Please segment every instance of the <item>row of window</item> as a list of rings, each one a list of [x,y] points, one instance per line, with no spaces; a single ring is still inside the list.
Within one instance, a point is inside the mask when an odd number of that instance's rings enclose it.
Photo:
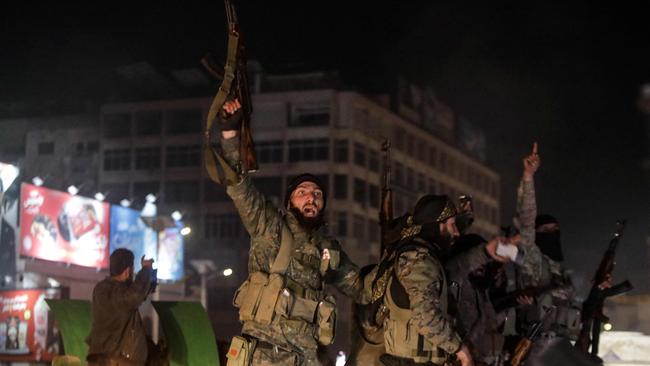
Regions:
[[[162,157],[161,154],[161,147],[147,147],[145,148],[135,148],[133,154],[131,149],[113,149],[104,151],[103,168],[106,171],[118,171],[131,170],[132,166],[132,155],[134,155],[133,161],[135,165],[135,170],[143,170],[160,169]],[[165,149],[165,166],[169,168],[180,167],[199,167],[201,163],[200,145],[181,145],[179,146],[167,146]]]
[[[202,109],[196,108],[185,108],[165,111],[158,110],[127,112],[107,113],[103,115],[104,125],[103,134],[104,138],[123,138],[133,136],[160,136],[163,132],[168,135],[189,134],[195,134],[201,132],[204,121]],[[287,126],[294,127],[328,126],[330,119],[329,105],[315,105],[313,106],[299,106],[290,111]]]
[[[188,108],[184,109],[164,111],[165,119],[163,124],[163,111],[157,110],[149,111],[108,113],[103,115],[103,138],[119,138],[130,137],[132,134],[136,136],[159,136],[163,132],[168,135],[191,134],[197,134],[201,132],[203,124],[203,117],[202,110],[197,108]]]
[[[497,183],[487,176],[477,171],[471,164],[467,164],[452,157],[443,150],[439,150],[437,147],[406,132],[399,127],[395,127],[392,144],[395,148],[420,161],[440,170],[469,185],[481,191],[493,196],[498,196],[498,187]]]
[[[380,232],[379,221],[374,219],[369,219],[361,215],[355,214],[350,214],[344,211],[335,211],[330,218],[330,233],[338,237],[350,237],[359,240],[359,245],[367,245],[367,242],[373,242],[378,243],[380,239]],[[227,239],[246,238],[248,235],[245,230],[238,215],[234,213],[230,214],[209,214],[205,216],[204,233],[205,239]]]
[[[133,195],[130,194],[129,183],[107,183],[102,186],[102,192],[108,193],[107,198],[109,202],[118,203],[124,198],[132,198],[143,202],[147,194],[154,194],[159,197],[158,201],[168,203],[198,203],[199,199],[199,181],[181,180],[179,181],[167,181],[162,192],[161,191],[160,181],[136,182],[133,183]]]
[[[333,182],[332,189],[330,187],[329,175],[317,175],[331,198],[345,201],[350,199],[365,208],[379,209],[381,201],[381,188],[376,184],[367,182],[362,179],[342,174],[334,174],[332,178]],[[393,203],[395,214],[400,215],[410,210],[420,196],[427,193],[446,194],[456,201],[460,195],[466,193],[429,178],[424,185],[420,185],[415,189],[406,189],[398,187],[393,187]],[[164,192],[164,202],[179,202],[196,203],[199,199],[200,185],[199,181],[166,181]],[[286,186],[285,180],[282,176],[260,177],[253,176],[254,185],[268,198],[278,203],[282,200]],[[205,178],[203,182],[204,195],[202,200],[206,202],[229,202],[230,198],[226,194],[223,187]],[[497,223],[499,219],[497,208],[475,198],[474,205],[477,216],[490,222]],[[152,182],[136,182],[133,186],[133,197],[143,197],[150,193],[160,192],[160,185],[158,181]],[[127,183],[105,189],[118,193],[119,199],[129,196],[129,187]]]
[[[80,142],[74,144],[74,154],[77,156],[86,156],[94,154],[98,152],[99,148],[99,142],[95,140],[94,141]],[[55,146],[55,142],[51,141],[47,141],[38,143],[37,148],[37,153],[39,156],[52,155],[54,154]]]
[[[305,139],[303,140],[292,140],[288,142],[289,162],[329,160],[329,139]],[[424,193],[428,189],[426,176],[399,162],[394,162],[392,169],[393,184],[411,190],[418,190]],[[374,172],[380,172],[381,166],[379,151],[365,146],[355,141],[353,145],[352,161],[355,165],[366,168]],[[257,155],[260,163],[279,163],[284,162],[284,142],[280,140],[260,142],[257,147]],[[465,178],[470,177],[472,179],[461,179],[471,186],[493,196],[498,196],[498,185],[488,177],[471,169],[467,164],[463,166],[469,170],[465,172]],[[344,163],[349,162],[349,148],[348,140],[333,140],[333,162]],[[443,157],[441,169],[447,173],[460,179],[454,170],[447,170],[458,165],[456,164],[446,164],[449,159],[447,153],[441,152],[440,156]]]

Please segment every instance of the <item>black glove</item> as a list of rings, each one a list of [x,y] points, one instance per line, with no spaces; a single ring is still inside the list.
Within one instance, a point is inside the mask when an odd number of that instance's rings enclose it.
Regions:
[[[221,110],[218,115],[218,125],[220,130],[222,131],[235,130],[239,130],[241,125],[243,115],[243,111],[241,108],[234,113],[230,115],[225,110]]]

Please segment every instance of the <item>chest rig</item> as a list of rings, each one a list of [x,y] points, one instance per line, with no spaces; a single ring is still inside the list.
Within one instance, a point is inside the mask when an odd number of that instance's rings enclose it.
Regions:
[[[324,345],[332,344],[334,338],[336,317],[336,307],[334,297],[325,294],[323,275],[330,268],[334,269],[338,266],[339,254],[338,247],[334,248],[331,241],[317,234],[311,235],[301,230],[291,231],[284,219],[280,225],[280,246],[277,254],[271,264],[269,272],[259,270],[250,274],[248,278],[235,293],[233,303],[239,310],[240,321],[244,323],[244,332],[282,347],[315,348],[317,343]],[[320,258],[324,249],[328,251],[329,259],[325,260]]]
[[[394,356],[410,359],[418,363],[424,363],[443,364],[446,360],[446,353],[437,347],[437,339],[425,339],[418,331],[418,325],[415,320],[413,312],[410,308],[410,302],[406,291],[399,281],[395,273],[395,269],[399,256],[403,253],[414,250],[426,250],[431,254],[437,250],[434,246],[419,238],[407,237],[404,241],[397,243],[388,251],[380,264],[376,279],[373,284],[373,290],[372,299],[374,303],[380,303],[383,308],[377,315],[377,320],[381,319],[384,330],[384,343],[387,353]],[[428,260],[432,260],[437,268],[439,275],[442,280],[439,296],[441,300],[440,307],[443,312],[447,312],[447,290],[445,274],[442,265],[431,255]]]

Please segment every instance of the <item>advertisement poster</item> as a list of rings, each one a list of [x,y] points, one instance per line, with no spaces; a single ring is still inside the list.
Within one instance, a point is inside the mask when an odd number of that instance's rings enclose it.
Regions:
[[[135,264],[134,269],[136,273],[141,269],[140,259],[143,255],[148,259],[154,259],[154,264],[158,265],[157,254],[157,240],[155,231],[144,224],[140,216],[141,212],[131,209],[116,205],[111,205],[110,236],[110,253],[119,248],[125,248],[131,250],[134,254]]]
[[[2,194],[10,187],[18,176],[20,170],[16,166],[0,162],[0,199]]]
[[[158,270],[157,274],[159,279],[164,280],[179,280],[183,275],[184,258],[183,257],[183,239],[179,228],[167,228],[159,233]]]
[[[18,215],[19,185],[16,181],[20,171],[16,166],[0,162],[0,279],[13,281],[15,277],[16,267],[16,244],[18,237]]]
[[[109,204],[90,199],[24,183],[21,187],[20,213],[21,217],[20,234],[20,254],[24,256],[96,268],[107,268],[109,261]]]
[[[33,290],[22,290],[0,291],[0,361],[7,362],[51,361],[54,356],[60,353],[60,339],[58,329],[46,303],[44,299],[55,298],[60,298],[60,289],[35,289]]]

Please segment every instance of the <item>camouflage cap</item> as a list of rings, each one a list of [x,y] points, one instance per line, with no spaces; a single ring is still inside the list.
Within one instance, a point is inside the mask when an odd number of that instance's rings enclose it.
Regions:
[[[413,219],[414,223],[419,225],[436,222],[443,222],[457,214],[455,206],[447,195],[424,195],[417,203],[414,208]]]

